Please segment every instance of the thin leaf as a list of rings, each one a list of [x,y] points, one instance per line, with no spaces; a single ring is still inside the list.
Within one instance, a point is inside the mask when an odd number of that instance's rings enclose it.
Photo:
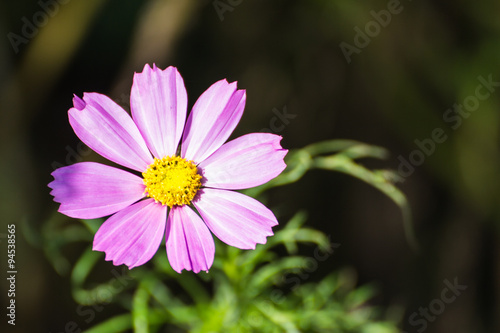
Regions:
[[[411,211],[405,195],[396,187],[379,173],[375,173],[356,163],[347,157],[340,154],[331,156],[315,158],[313,163],[315,168],[341,172],[350,175],[363,181],[373,186],[389,197],[401,209],[403,220],[406,239],[412,249],[417,253],[419,247],[414,234],[411,219]]]

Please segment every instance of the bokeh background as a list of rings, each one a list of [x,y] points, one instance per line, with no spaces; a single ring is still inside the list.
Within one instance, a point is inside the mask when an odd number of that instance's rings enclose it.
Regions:
[[[408,196],[420,252],[412,251],[405,237],[401,212],[393,202],[373,188],[349,176],[318,170],[310,171],[297,183],[270,191],[270,203],[291,215],[299,208],[308,212],[307,225],[322,231],[342,246],[311,275],[311,281],[343,267],[351,267],[357,274],[357,284],[372,283],[378,292],[370,303],[392,312],[402,331],[417,332],[418,327],[408,322],[412,313],[440,298],[447,279],[468,287],[424,328],[426,332],[500,332],[500,130],[500,42],[500,2],[491,0],[472,1],[422,0],[383,1],[323,0],[152,0],[148,1],[86,0],[0,1],[0,45],[1,249],[1,267],[6,267],[6,224],[17,224],[17,331],[22,332],[63,332],[66,321],[74,320],[84,329],[85,324],[74,311],[77,305],[72,297],[68,276],[57,271],[47,258],[42,235],[47,221],[57,218],[68,224],[73,220],[54,214],[57,208],[47,188],[54,167],[74,163],[78,158],[79,142],[66,119],[73,95],[91,92],[105,93],[127,109],[133,73],[141,71],[146,62],[162,68],[177,66],[185,81],[190,104],[212,83],[225,77],[247,91],[246,112],[232,137],[269,128],[283,136],[282,145],[289,149],[300,148],[316,141],[338,138],[352,139],[387,148],[391,154],[387,161],[364,161],[368,167],[400,170],[399,188]],[[65,250],[76,259],[88,242],[82,242]],[[473,99],[483,79],[494,83],[479,89],[489,97]],[[461,114],[449,109],[463,103],[473,103]],[[418,161],[411,173],[400,164],[412,160]],[[434,129],[442,129],[441,142],[431,141]],[[95,153],[85,153],[83,159],[102,161]],[[427,153],[415,142],[427,142]],[[99,320],[107,317],[106,310],[97,313]],[[2,300],[7,284],[2,279]],[[277,113],[288,116],[276,122]]]

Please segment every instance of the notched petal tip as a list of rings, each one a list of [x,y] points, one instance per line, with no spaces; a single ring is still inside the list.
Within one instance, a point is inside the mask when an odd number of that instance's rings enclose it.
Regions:
[[[153,67],[151,67],[149,63],[146,63],[143,68],[142,72],[141,73],[153,70],[155,68],[156,68],[155,62],[154,64],[153,62]],[[137,71],[136,74],[138,74]]]
[[[187,272],[192,272],[196,274],[197,274],[201,272],[209,273],[209,269],[201,269],[193,268],[195,269],[185,267],[178,269],[180,268],[175,268],[171,266],[171,268],[177,273],[181,275],[184,270]]]
[[[240,89],[238,91],[237,86],[237,81],[229,82],[226,77],[212,84],[209,88],[222,89],[232,90],[234,95],[234,92],[239,91],[244,91],[246,90]]]
[[[287,165],[286,164],[284,160],[285,156],[288,154],[289,150],[282,147],[280,143],[283,137],[279,135],[271,134],[269,134],[276,137],[274,141],[273,140],[272,145],[275,150],[280,156],[281,157],[282,169],[280,173],[285,169]]]
[[[172,71],[172,70],[178,73],[178,71],[177,67],[173,66],[169,66],[163,70],[161,68],[157,67],[156,63],[153,63],[152,67],[149,63],[146,63],[143,68],[142,72],[138,73],[139,72],[135,72],[135,75],[150,72],[157,72],[157,71],[161,72]]]
[[[81,111],[82,110],[86,107],[86,103],[83,99],[79,97],[75,94],[72,96],[74,96],[72,102],[73,100],[73,104],[74,108],[75,108]]]
[[[136,267],[141,266],[134,263],[132,264],[128,264],[122,260],[112,259],[114,258],[109,257],[107,253],[104,252],[106,250],[102,249],[98,249],[94,247],[93,248],[92,250],[96,252],[103,252],[105,253],[105,259],[103,260],[110,262],[115,266],[119,266],[124,265],[130,270]]]

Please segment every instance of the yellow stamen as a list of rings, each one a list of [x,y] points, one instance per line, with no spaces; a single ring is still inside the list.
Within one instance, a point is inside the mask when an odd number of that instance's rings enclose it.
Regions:
[[[190,204],[197,192],[201,186],[201,175],[198,174],[196,165],[191,161],[186,160],[178,156],[167,156],[161,159],[154,158],[154,162],[142,174],[144,178],[143,181],[146,186],[145,193],[149,197],[153,198],[157,202],[161,202],[162,205],[167,205],[171,208],[175,205],[183,205]]]

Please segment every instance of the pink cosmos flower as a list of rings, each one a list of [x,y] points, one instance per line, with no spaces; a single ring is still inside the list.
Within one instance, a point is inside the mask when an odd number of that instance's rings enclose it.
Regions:
[[[286,166],[283,160],[288,151],[280,146],[281,136],[265,133],[251,133],[225,143],[242,117],[246,99],[245,90],[237,90],[237,84],[221,80],[212,85],[199,97],[186,121],[187,95],[183,80],[174,66],[163,70],[146,65],[141,73],[135,73],[130,98],[132,119],[125,110],[105,95],[85,92],[83,99],[75,96],[73,100],[74,107],[68,111],[70,124],[79,138],[94,151],[111,161],[140,173],[141,177],[133,173],[95,162],[84,162],[60,168],[52,173],[55,180],[49,184],[55,202],[60,203],[59,212],[75,218],[91,219],[112,215],[101,226],[94,237],[93,250],[106,252],[105,260],[112,260],[114,265],[124,264],[131,268],[144,264],[153,257],[165,234],[167,255],[172,268],[179,273],[184,269],[196,272],[207,271],[213,263],[215,248],[211,232],[227,244],[243,249],[255,249],[256,243],[264,244],[277,222],[273,213],[257,200],[234,191],[263,184],[281,173]]]

